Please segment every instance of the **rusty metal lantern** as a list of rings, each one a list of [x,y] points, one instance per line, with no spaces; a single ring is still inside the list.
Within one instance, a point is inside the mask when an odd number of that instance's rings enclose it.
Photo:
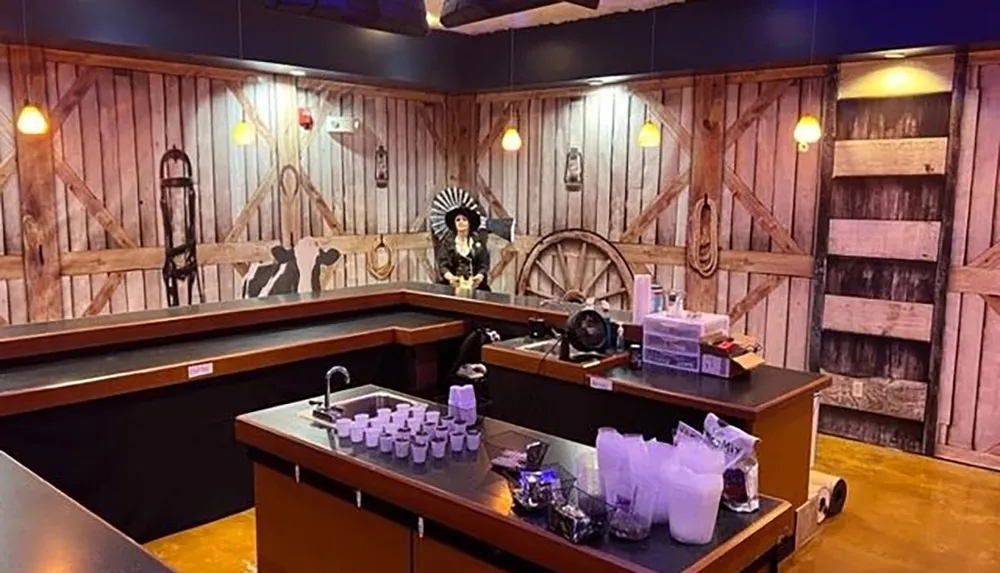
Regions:
[[[583,157],[578,147],[570,147],[567,152],[564,176],[564,182],[566,190],[570,192],[578,192],[582,190],[583,182]]]
[[[375,182],[377,188],[387,188],[389,181],[388,152],[384,145],[379,144],[375,153]]]

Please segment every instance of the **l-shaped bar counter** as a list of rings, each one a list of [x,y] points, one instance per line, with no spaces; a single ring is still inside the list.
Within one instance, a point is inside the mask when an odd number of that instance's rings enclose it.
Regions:
[[[459,341],[472,325],[494,327],[507,339],[526,334],[528,318],[541,318],[559,327],[576,305],[501,293],[458,293],[447,287],[422,283],[389,283],[310,294],[280,296],[0,328],[0,448],[132,537],[142,542],[249,507],[254,496],[250,465],[234,436],[233,421],[238,415],[319,396],[323,390],[323,373],[332,364],[344,364],[352,373],[353,385],[374,384],[430,399],[440,390],[438,368],[452,365]],[[804,501],[807,482],[813,394],[830,383],[826,376],[765,366],[753,372],[750,380],[732,381],[667,372],[586,369],[577,365],[544,370],[538,358],[511,348],[508,341],[485,347],[482,355],[497,383],[493,416],[569,439],[592,443],[596,426],[609,425],[668,438],[667,425],[712,411],[762,436],[761,490],[798,506]],[[518,393],[526,397],[537,391],[569,408],[586,409],[586,425],[561,426],[557,419],[542,420],[516,407]],[[629,324],[630,315],[614,312],[612,318],[626,323],[626,339],[641,341],[641,326]],[[605,375],[611,383],[602,389],[588,387],[589,374]]]

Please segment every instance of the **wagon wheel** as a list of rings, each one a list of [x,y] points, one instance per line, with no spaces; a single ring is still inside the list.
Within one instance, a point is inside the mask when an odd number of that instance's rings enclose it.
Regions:
[[[633,280],[632,271],[620,252],[609,242],[602,237],[589,231],[576,229],[554,232],[544,237],[532,248],[518,274],[516,294],[528,294],[548,298],[558,298],[564,301],[581,303],[592,297],[597,301],[620,302],[622,308],[629,308],[631,303]],[[532,286],[532,276],[544,277],[551,286],[553,293],[544,293]],[[620,284],[606,289],[601,278],[617,276]],[[545,265],[548,255],[554,255],[556,271],[551,270]],[[587,268],[587,260],[596,260],[596,266],[591,274]],[[544,284],[544,280],[534,284]]]

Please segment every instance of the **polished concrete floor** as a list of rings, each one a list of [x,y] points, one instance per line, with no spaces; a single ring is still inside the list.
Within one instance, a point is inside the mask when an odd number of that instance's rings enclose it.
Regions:
[[[942,571],[952,573],[1000,572],[1000,474],[835,438],[821,437],[818,450],[817,470],[845,477],[850,490],[845,513],[823,524],[819,536],[783,564],[782,573],[878,573]],[[180,573],[254,573],[254,524],[252,510],[148,544],[148,548]]]

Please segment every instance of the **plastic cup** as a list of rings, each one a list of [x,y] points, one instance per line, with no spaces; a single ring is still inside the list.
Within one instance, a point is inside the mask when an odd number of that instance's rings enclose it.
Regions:
[[[479,448],[481,440],[481,434],[479,430],[474,429],[467,431],[466,436],[466,448],[470,451],[477,451]]]
[[[337,436],[341,438],[349,437],[353,422],[350,418],[339,418],[335,421],[335,425]]]
[[[383,431],[383,432],[379,437],[379,448],[381,452],[387,454],[393,452],[394,436],[395,435],[387,433]]]
[[[447,440],[448,436],[451,431],[450,425],[442,423],[434,428],[434,436],[442,439]]]
[[[423,410],[412,409],[410,419],[415,420],[422,424],[425,420],[426,412]]]
[[[365,443],[368,448],[374,448],[378,447],[379,443],[379,437],[381,433],[381,428],[373,427],[369,427],[365,429]]]
[[[369,415],[365,413],[359,413],[354,416],[354,420],[355,422],[364,426],[368,426],[367,425],[370,419]]]
[[[432,457],[436,459],[444,459],[448,446],[448,440],[444,437],[438,437],[436,436],[430,440],[430,448]]]
[[[424,420],[425,424],[431,426],[435,426],[439,423],[441,416],[441,412],[434,410],[430,410],[425,413]]]
[[[412,459],[415,464],[422,464],[426,461],[428,450],[428,443],[422,443],[414,442],[411,446],[411,453]]]
[[[383,407],[381,408],[377,408],[376,413],[378,417],[382,418],[386,418],[390,416],[392,412],[392,408]]]
[[[404,436],[397,436],[394,441],[395,457],[402,459],[408,457],[411,443],[409,438]]]
[[[365,435],[365,431],[366,427],[356,422],[354,422],[350,430],[350,438],[352,443],[360,443],[364,441]]]
[[[457,453],[463,451],[465,446],[465,439],[466,435],[465,432],[460,432],[454,431],[449,434],[449,439],[452,452]]]
[[[422,444],[426,445],[430,439],[430,435],[422,431],[414,434],[413,439],[414,443]]]
[[[412,431],[416,432],[420,430],[422,426],[422,420],[418,418],[414,417],[406,418],[406,427]]]
[[[450,415],[440,417],[440,423],[445,425],[451,430],[453,425],[455,421],[454,417]]]
[[[396,412],[401,412],[408,416],[411,409],[412,405],[408,403],[400,403],[395,406]]]
[[[409,415],[409,410],[405,411],[397,411],[392,413],[391,417],[391,421],[393,424],[402,425],[405,423]]]
[[[418,415],[416,414],[424,415],[428,410],[428,405],[424,403],[416,403],[411,408],[411,415]]]

